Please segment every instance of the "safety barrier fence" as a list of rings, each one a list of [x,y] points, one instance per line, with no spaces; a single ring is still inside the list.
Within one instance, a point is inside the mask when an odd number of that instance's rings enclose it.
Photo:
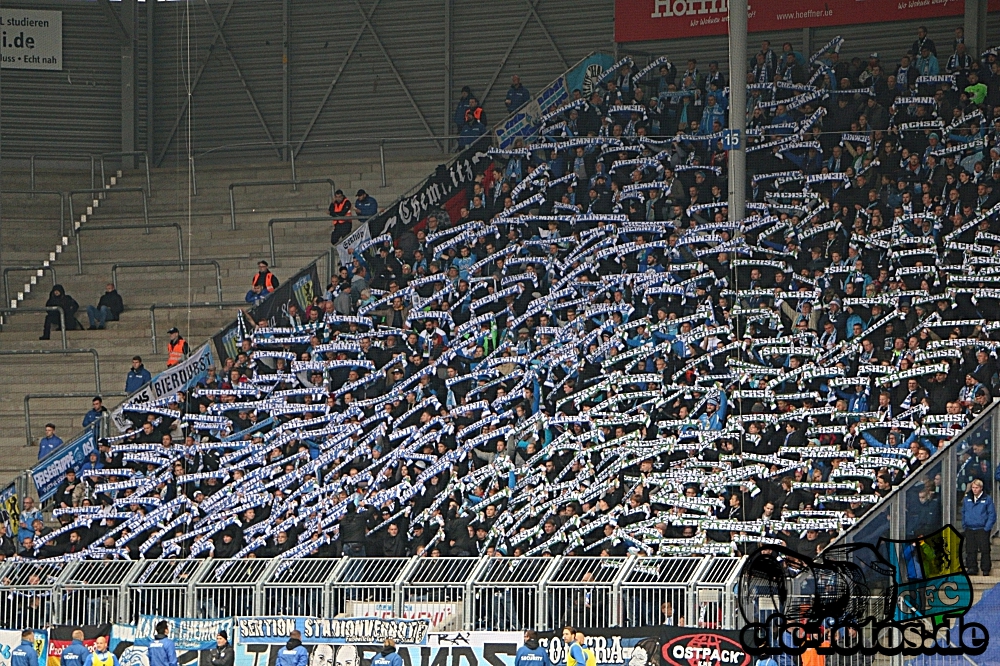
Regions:
[[[302,223],[331,225],[332,221],[343,220],[347,220],[351,221],[364,218],[338,216],[334,217],[327,215],[323,216],[287,217],[277,218],[273,218],[268,221],[268,230],[270,259],[272,267],[278,266],[275,245],[274,226],[281,224],[293,224]]]
[[[7,266],[3,268],[4,302],[9,304],[10,300],[9,275],[12,272],[31,272],[36,274],[30,278],[30,285],[37,284],[37,279],[43,276],[47,270],[50,274],[53,288],[57,283],[57,276],[55,266],[51,265],[42,267],[21,265],[15,266]]]
[[[69,215],[71,222],[69,229],[70,236],[76,234],[89,215],[93,215],[94,210],[101,206],[101,201],[110,201],[107,195],[112,195],[115,199],[115,205],[119,208],[116,212],[129,218],[141,217],[145,227],[149,227],[148,197],[144,187],[118,187],[116,188],[82,189],[68,192],[67,197],[69,204]],[[74,205],[74,198],[80,195],[87,195],[85,203]],[[85,210],[78,219],[76,212],[80,210]],[[138,198],[129,195],[139,194]]]
[[[36,393],[26,394],[23,399],[25,424],[26,446],[31,447],[35,446],[32,435],[32,423],[30,405],[31,400],[45,399],[56,400],[62,400],[76,398],[85,398],[89,400],[94,397],[94,394],[87,392],[53,392],[51,393]],[[102,394],[103,398],[112,397],[124,397],[128,395],[123,392],[111,392]],[[102,434],[106,434],[106,424],[102,424]]]
[[[60,174],[60,178],[65,181],[67,172],[80,171],[87,171],[85,178],[89,179],[89,185],[91,189],[97,188],[99,184],[108,182],[107,175],[108,171],[142,169],[147,195],[152,196],[149,162],[147,153],[141,151],[104,153],[98,155],[65,153],[47,154],[38,153],[24,155],[8,154],[3,155],[4,163],[19,162],[28,162],[29,172],[28,188],[35,193],[41,192],[38,181],[47,177],[49,171]],[[84,165],[90,166],[88,170]]]
[[[0,565],[5,594],[0,595],[0,628],[68,624],[133,623],[142,615],[215,619],[243,615],[288,615],[326,617],[430,617],[437,631],[519,631],[565,625],[622,627],[659,626],[667,619],[680,626],[734,630],[739,622],[732,593],[743,558],[726,557],[629,557],[416,558],[266,559],[224,560],[207,559],[122,561],[118,560],[58,562],[9,560]]]
[[[236,215],[237,210],[235,191],[238,187],[246,191],[252,189],[291,185],[293,191],[297,191],[299,186],[304,185],[319,185],[324,184],[329,186],[329,199],[332,200],[336,189],[335,183],[332,179],[322,178],[314,178],[316,179],[282,180],[256,181],[244,181],[231,183],[228,187],[229,191],[229,195],[231,216],[231,228],[235,231],[237,227]]]
[[[131,262],[120,262],[113,264],[111,268],[112,282],[117,291],[118,285],[118,271],[122,269],[131,268],[170,267],[178,267],[181,272],[190,267],[203,266],[210,266],[214,267],[217,296],[219,302],[223,302],[221,272],[221,268],[218,261],[210,259],[199,259],[186,261],[179,259],[176,261],[153,261]]]
[[[58,199],[60,230],[60,236],[66,235],[66,193],[55,190],[33,190],[5,189],[0,194],[3,199],[5,226],[10,227],[12,221],[19,219],[18,210],[25,203],[22,199],[37,199],[46,200],[50,198]]]
[[[109,225],[99,225],[82,227],[78,229],[75,238],[77,253],[78,275],[83,275],[83,263],[81,241],[82,232],[113,231],[139,229],[145,229],[146,233],[150,233],[150,229],[163,228],[172,228],[176,230],[177,238],[178,263],[184,263],[183,252],[183,232],[180,223],[168,223]]]

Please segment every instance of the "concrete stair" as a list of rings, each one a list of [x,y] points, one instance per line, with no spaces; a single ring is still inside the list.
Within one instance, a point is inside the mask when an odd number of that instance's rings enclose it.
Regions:
[[[293,192],[290,185],[236,189],[237,231],[231,229],[229,183],[290,179],[288,163],[238,165],[234,163],[198,164],[197,195],[189,196],[186,170],[161,169],[151,172],[152,196],[148,199],[150,224],[175,223],[181,225],[184,258],[216,260],[219,264],[223,301],[243,301],[259,259],[269,259],[268,220],[280,217],[325,217],[330,195],[329,184],[303,185]],[[147,368],[154,374],[164,369],[166,330],[175,325],[194,348],[234,319],[236,308],[156,310],[159,354],[152,354],[149,306],[158,303],[217,302],[215,268],[195,265],[190,272],[176,267],[120,268],[117,287],[127,307],[121,318],[102,331],[72,330],[67,332],[69,348],[98,350],[102,393],[120,392],[133,355],[141,355]],[[0,485],[35,463],[38,448],[25,446],[24,397],[29,394],[82,393],[85,398],[31,399],[32,440],[35,446],[46,422],[53,422],[64,441],[78,433],[95,389],[93,357],[87,354],[0,357]],[[78,275],[76,239],[71,237],[53,263],[59,283],[82,305],[77,320],[87,327],[86,305],[95,304],[111,279],[111,266],[118,262],[177,261],[177,231],[171,227],[83,232],[80,236],[83,273]],[[360,187],[387,206],[428,176],[440,161],[398,159],[387,164],[387,184],[383,189],[379,161],[335,160],[297,163],[298,180],[330,178],[351,198]],[[41,265],[61,240],[58,210],[40,197],[4,194],[3,265]],[[275,225],[275,261],[271,268],[282,282],[329,248],[329,221]],[[53,330],[51,341],[39,341],[44,314],[32,312],[6,316],[0,335],[0,350],[60,350],[61,335]],[[142,223],[133,198],[109,195],[89,214],[81,226],[118,226]],[[53,282],[48,271],[22,297],[19,308],[43,306]],[[45,186],[61,190],[89,188],[89,173],[66,172],[63,187],[47,176]],[[145,172],[137,170],[115,175],[114,189],[145,186]],[[21,270],[10,274],[11,300],[22,292],[32,273]],[[4,190],[28,186],[24,174],[4,171]],[[122,398],[108,395],[104,404],[111,410]],[[76,222],[83,212],[77,198],[74,202]]]

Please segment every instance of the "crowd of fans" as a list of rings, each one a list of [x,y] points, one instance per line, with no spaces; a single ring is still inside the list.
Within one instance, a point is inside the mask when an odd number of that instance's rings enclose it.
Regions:
[[[921,30],[909,55],[841,61],[839,38],[808,59],[785,44],[779,57],[766,41],[748,65],[749,217],[730,220],[726,202],[727,81],[716,65],[619,62],[587,99],[580,91],[546,118],[536,137],[490,152],[492,160],[472,185],[458,220],[436,210],[415,227],[367,241],[303,312],[290,305],[283,321],[241,322],[242,350],[194,389],[132,414],[137,429],[103,441],[78,474],[69,473],[54,497],[57,530],[22,512],[21,558],[586,555],[738,553],[777,543],[814,555],[913,473],[923,477],[916,497],[924,523],[907,522],[913,535],[939,527],[941,477],[926,473],[925,461],[991,403],[1000,386],[995,350],[1000,344],[1000,68],[995,51],[973,59],[958,34],[943,68],[933,41]],[[994,479],[988,439],[979,439],[961,453],[960,490]],[[467,90],[455,119],[485,123],[475,97]]]

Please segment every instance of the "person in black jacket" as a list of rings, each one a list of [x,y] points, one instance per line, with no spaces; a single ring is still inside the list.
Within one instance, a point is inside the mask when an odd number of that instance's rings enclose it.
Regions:
[[[79,309],[77,301],[67,294],[61,284],[54,285],[44,306],[48,307],[57,307],[62,309],[67,330],[77,330],[83,328],[74,317]],[[39,340],[49,340],[53,324],[58,330],[61,325],[60,313],[51,311],[47,313],[44,323],[43,333]]]
[[[376,515],[376,510],[364,504],[360,510],[350,503],[346,514],[340,523],[340,538],[343,544],[343,552],[346,557],[363,557],[367,556],[365,544],[369,521]]]
[[[212,666],[233,666],[235,658],[234,649],[228,640],[228,636],[226,630],[219,630],[217,637],[216,648],[211,651],[210,656]]]
[[[116,290],[114,285],[110,283],[106,285],[106,291],[100,298],[97,306],[87,306],[87,313],[89,321],[89,330],[97,330],[104,329],[107,321],[117,321],[124,310],[123,300]]]

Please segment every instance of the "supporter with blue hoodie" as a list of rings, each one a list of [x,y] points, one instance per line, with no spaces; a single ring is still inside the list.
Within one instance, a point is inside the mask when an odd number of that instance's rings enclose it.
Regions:
[[[38,666],[39,660],[38,654],[35,649],[33,631],[29,629],[21,632],[21,643],[11,651],[10,662],[10,666]]]
[[[539,645],[537,634],[535,631],[529,630],[524,633],[524,645],[519,648],[516,652],[514,666],[552,666],[547,651]]]
[[[86,666],[90,656],[90,652],[87,647],[83,644],[84,634],[82,630],[78,629],[74,629],[71,634],[72,642],[62,650],[60,662],[61,666]]]
[[[378,655],[371,660],[371,666],[404,666],[404,663],[400,655],[396,652],[395,641],[390,638],[384,640],[383,648]]]
[[[147,649],[148,659],[149,666],[178,666],[178,661],[174,641],[168,637],[169,627],[168,622],[161,620],[155,626],[155,634]]]
[[[297,630],[293,630],[289,635],[289,639],[284,647],[279,653],[277,659],[276,666],[307,666],[309,658],[306,648],[302,645],[301,638],[301,633]]]

